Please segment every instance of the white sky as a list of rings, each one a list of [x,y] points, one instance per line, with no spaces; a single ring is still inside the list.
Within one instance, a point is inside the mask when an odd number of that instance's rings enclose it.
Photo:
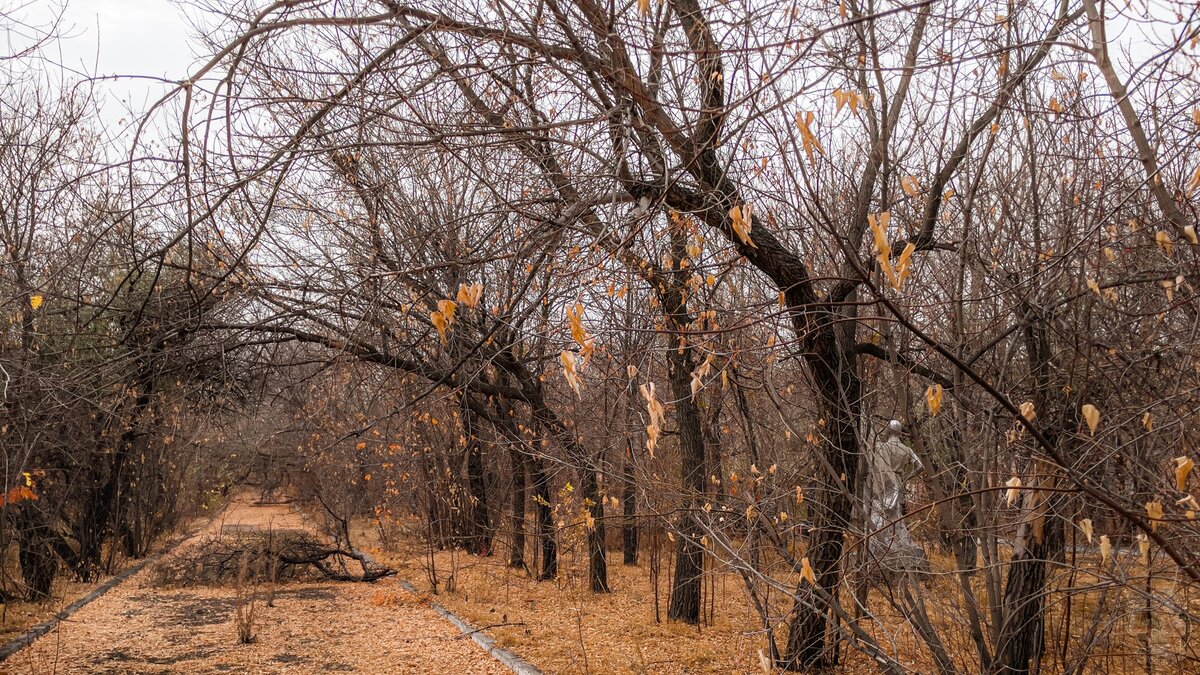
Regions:
[[[63,80],[77,80],[89,76],[104,78],[97,84],[97,91],[104,99],[104,117],[124,116],[127,110],[141,111],[168,90],[171,84],[154,78],[176,81],[185,77],[195,58],[189,34],[190,26],[181,6],[169,0],[0,0],[0,7],[5,7],[33,26],[45,26],[65,4],[60,33],[64,39],[46,48],[42,67],[50,74],[61,73]]]

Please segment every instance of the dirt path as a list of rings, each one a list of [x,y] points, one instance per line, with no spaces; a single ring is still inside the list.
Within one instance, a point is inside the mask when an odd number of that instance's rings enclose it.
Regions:
[[[152,569],[145,569],[85,607],[43,637],[0,664],[0,672],[45,675],[51,673],[311,673],[347,672],[368,673],[509,673],[428,606],[424,599],[402,589],[393,579],[370,584],[340,583],[297,583],[280,585],[272,608],[260,600],[256,606],[256,641],[248,645],[237,645],[235,624],[235,590],[227,588],[160,589],[150,584]],[[180,546],[192,546],[219,528],[253,529],[271,527],[278,529],[307,527],[302,516],[285,505],[255,506],[244,500],[233,502],[222,519]]]

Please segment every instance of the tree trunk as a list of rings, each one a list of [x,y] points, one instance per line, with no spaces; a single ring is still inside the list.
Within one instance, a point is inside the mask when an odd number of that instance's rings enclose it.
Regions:
[[[683,516],[678,527],[675,573],[667,618],[693,624],[699,623],[700,615],[703,550],[699,543],[699,525],[693,514],[698,511],[705,492],[706,452],[699,409],[691,391],[691,375],[696,366],[692,347],[685,332],[692,322],[687,310],[685,286],[690,270],[683,265],[686,246],[686,231],[676,222],[671,230],[673,267],[670,286],[657,288],[671,331],[667,353],[669,376],[673,398],[681,458],[681,481],[684,491]]]
[[[825,596],[836,601],[841,573],[840,568],[845,532],[851,524],[855,496],[859,491],[859,458],[858,427],[861,384],[852,358],[839,347],[833,329],[827,325],[812,342],[814,349],[808,360],[820,398],[820,410],[829,440],[822,448],[820,489],[809,502],[811,524],[807,553],[818,585]],[[828,627],[832,617],[831,605],[802,580],[797,587],[783,667],[789,670],[822,669],[836,664],[836,655],[826,649]]]
[[[622,526],[623,564],[632,566],[638,564],[638,546],[639,532],[637,520],[635,482],[633,460],[632,441],[627,441],[623,478],[623,492],[622,496],[623,516]]]
[[[557,577],[558,561],[556,535],[550,498],[549,480],[539,459],[531,458],[529,464],[530,477],[533,486],[537,517],[537,532],[541,547],[541,570],[538,576],[538,580],[549,580]]]
[[[526,568],[524,555],[525,543],[525,511],[527,486],[525,474],[525,464],[520,451],[516,446],[512,446],[510,453],[510,459],[513,487],[511,499],[512,519],[512,539],[509,566],[515,568]]]
[[[605,536],[603,502],[599,494],[595,467],[589,462],[585,461],[580,475],[580,492],[591,519],[587,528],[587,542],[589,557],[589,576],[592,592],[605,593],[610,591],[607,578],[607,565],[605,547]]]
[[[466,536],[466,547],[469,553],[480,556],[489,556],[492,552],[489,511],[485,477],[484,460],[482,441],[479,436],[478,421],[474,411],[463,395],[460,406],[460,411],[464,434],[467,440],[466,469],[470,504],[466,505],[470,514]]]
[[[37,507],[29,502],[18,506],[17,524],[18,528],[18,559],[27,594],[29,601],[39,601],[50,597],[53,582],[58,570],[58,562],[46,536],[46,527],[42,522],[40,516],[33,511]]]

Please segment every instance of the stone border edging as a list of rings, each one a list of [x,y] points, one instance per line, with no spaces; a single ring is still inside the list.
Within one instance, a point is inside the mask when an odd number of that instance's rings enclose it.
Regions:
[[[66,620],[77,611],[144,569],[150,564],[158,560],[196,533],[192,533],[176,539],[156,554],[149,556],[119,572],[104,582],[47,619],[31,627],[24,632],[0,647],[0,663],[48,633],[61,621]]]
[[[204,524],[178,536],[169,542],[158,552],[144,558],[133,565],[121,571],[47,619],[33,626],[0,647],[0,663],[48,633],[61,621],[66,620],[77,611],[171,552],[187,540],[199,534],[210,524],[216,521],[224,515],[227,504],[222,504],[220,509]]]
[[[519,675],[545,675],[542,671],[512,652],[497,645],[494,639],[468,623],[438,603],[434,602],[430,605],[440,615],[452,623],[465,636],[470,636],[475,643],[492,657]],[[409,582],[401,579],[397,581],[402,588],[411,593],[418,594],[417,589]]]

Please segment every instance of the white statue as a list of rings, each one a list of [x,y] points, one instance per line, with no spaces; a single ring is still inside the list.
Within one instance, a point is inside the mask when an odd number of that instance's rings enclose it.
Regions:
[[[905,466],[918,461],[912,450],[900,440],[903,425],[897,420],[891,420],[886,429],[869,443],[868,466],[866,486],[867,534],[871,536],[868,548],[873,559],[871,564],[880,565],[888,572],[907,570],[923,571],[927,569],[928,563],[923,549],[915,543],[903,517],[902,499],[905,491]]]

